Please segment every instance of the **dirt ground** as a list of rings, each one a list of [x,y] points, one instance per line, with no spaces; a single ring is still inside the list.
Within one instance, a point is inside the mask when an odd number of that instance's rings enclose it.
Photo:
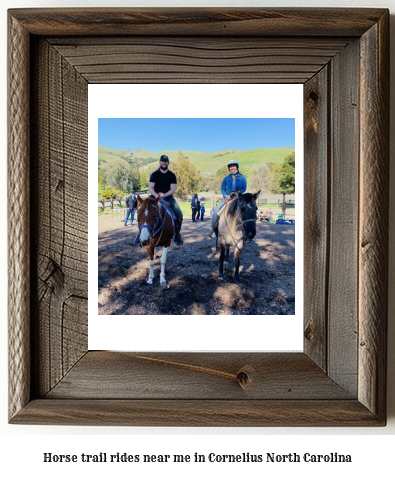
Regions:
[[[119,217],[110,216],[99,216],[98,264],[99,268],[98,288],[99,294],[98,314],[103,315],[272,315],[293,315],[295,311],[295,226],[257,223],[257,234],[253,242],[245,244],[241,257],[240,276],[240,284],[233,283],[233,254],[229,266],[225,271],[225,281],[218,280],[219,252],[215,246],[215,239],[208,238],[211,222],[209,218],[202,222],[193,223],[190,218],[185,217],[182,229],[184,245],[179,247],[172,243],[167,258],[166,271],[167,287],[159,287],[159,280],[161,248],[156,253],[155,279],[153,285],[147,285],[148,271],[148,262],[145,248],[133,243],[138,230],[137,224],[125,226]]]

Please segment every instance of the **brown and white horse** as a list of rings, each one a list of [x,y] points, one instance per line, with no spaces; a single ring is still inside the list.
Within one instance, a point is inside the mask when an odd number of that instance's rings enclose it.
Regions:
[[[218,214],[219,218],[218,227],[218,236],[221,248],[219,272],[218,279],[223,279],[224,262],[229,262],[229,250],[230,246],[234,246],[234,282],[239,283],[240,255],[245,242],[251,242],[256,234],[256,213],[257,209],[256,200],[260,193],[260,191],[254,194],[250,193],[239,193],[222,207]]]
[[[160,261],[161,270],[160,271],[160,284],[163,288],[166,285],[165,270],[168,248],[170,247],[171,241],[174,235],[174,224],[170,213],[165,205],[159,202],[159,198],[154,199],[149,197],[144,200],[137,194],[137,201],[138,205],[137,212],[137,218],[140,231],[140,242],[147,249],[148,255],[149,273],[147,283],[152,284],[154,280],[155,250],[156,247],[162,247],[162,255]]]
[[[174,226],[171,214],[165,205],[159,202],[159,198],[151,198],[143,199],[137,194],[138,207],[137,212],[138,223],[140,231],[140,243],[145,246],[148,253],[149,269],[148,284],[153,284],[154,277],[155,253],[155,248],[162,247],[162,255],[160,261],[161,266],[160,279],[160,286],[166,286],[165,271],[168,249],[174,234]]]

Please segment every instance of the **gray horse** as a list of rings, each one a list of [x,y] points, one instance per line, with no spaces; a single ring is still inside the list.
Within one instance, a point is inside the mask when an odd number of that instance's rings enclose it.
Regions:
[[[229,250],[230,246],[234,246],[234,282],[239,283],[240,254],[246,241],[251,242],[256,234],[256,213],[257,209],[256,200],[260,193],[260,191],[254,194],[250,193],[239,194],[238,192],[235,197],[225,204],[218,214],[219,218],[218,229],[218,237],[221,249],[219,271],[218,279],[223,279],[224,262],[229,262]]]

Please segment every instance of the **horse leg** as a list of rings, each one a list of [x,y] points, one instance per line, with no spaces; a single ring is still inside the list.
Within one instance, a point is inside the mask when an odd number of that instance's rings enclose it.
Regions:
[[[238,247],[235,248],[234,259],[234,283],[240,283],[239,274],[240,261],[240,257],[241,249]]]
[[[224,261],[225,265],[228,265],[229,264],[229,260],[230,246],[228,243],[226,246],[225,253],[225,257]]]
[[[149,261],[148,259],[149,265],[149,274],[148,278],[147,283],[151,285],[153,284],[154,274],[154,266],[155,262],[154,255],[154,247],[153,249],[150,245],[146,247],[149,257]]]
[[[225,250],[225,245],[224,245],[221,243],[220,264],[219,268],[219,272],[218,279],[223,280],[224,276],[223,275],[224,266]]]
[[[167,257],[168,247],[163,247],[162,250],[162,255],[160,261],[161,265],[160,282],[160,286],[166,286],[165,272],[165,268]]]

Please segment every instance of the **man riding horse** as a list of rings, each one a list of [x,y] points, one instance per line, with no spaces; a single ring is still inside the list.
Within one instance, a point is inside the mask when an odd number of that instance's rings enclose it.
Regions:
[[[233,197],[235,193],[239,192],[242,194],[246,191],[247,187],[247,181],[244,175],[240,172],[239,168],[239,164],[237,160],[233,159],[228,162],[227,166],[229,173],[228,175],[224,177],[221,187],[221,192],[224,198],[221,200],[213,211],[212,216],[212,230],[210,233],[210,237],[213,238],[218,237],[218,226],[220,214],[220,211],[223,205]]]
[[[167,155],[162,155],[159,161],[160,167],[151,174],[148,186],[149,186],[149,192],[153,198],[164,198],[174,213],[176,218],[175,223],[175,236],[174,240],[177,245],[183,245],[183,240],[180,232],[182,227],[183,217],[182,211],[173,196],[176,190],[177,184],[176,175],[168,169],[169,163],[169,159]],[[140,232],[135,241],[135,243],[140,243]]]

